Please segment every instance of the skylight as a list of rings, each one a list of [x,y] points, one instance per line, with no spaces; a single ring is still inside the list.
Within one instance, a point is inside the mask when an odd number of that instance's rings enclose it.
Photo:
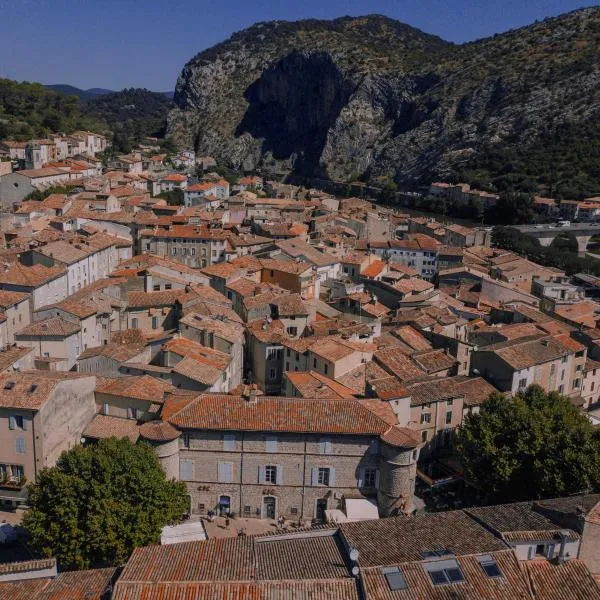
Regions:
[[[424,564],[424,568],[429,575],[433,584],[436,585],[453,584],[461,582],[465,579],[456,559],[448,559],[446,560],[433,561]]]
[[[490,555],[483,555],[477,558],[482,568],[488,577],[492,578],[501,577],[502,573],[499,568],[494,558]]]
[[[381,571],[385,578],[388,584],[389,588],[393,591],[398,590],[407,589],[408,587],[407,583],[402,573],[398,567],[388,567],[386,568],[382,568]]]

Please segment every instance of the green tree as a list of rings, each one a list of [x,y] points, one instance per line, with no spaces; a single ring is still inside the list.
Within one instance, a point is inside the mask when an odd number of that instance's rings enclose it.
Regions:
[[[188,504],[184,484],[167,480],[152,448],[146,444],[135,445],[126,439],[111,438],[89,446],[77,446],[61,455],[55,467],[42,470],[37,483],[29,487],[30,509],[24,519],[24,526],[29,533],[32,546],[42,556],[55,556],[62,569],[78,569],[117,565],[126,560],[135,547],[157,543],[163,526],[177,522],[185,512]]]
[[[521,224],[527,224],[535,221],[534,197],[529,193],[511,191],[501,194],[499,201],[486,212],[485,219],[487,223],[506,225]]]
[[[173,190],[160,193],[155,197],[167,200],[167,204],[170,206],[180,206],[184,204],[184,192],[178,188],[174,188]]]
[[[591,424],[567,398],[555,392],[547,394],[540,386],[534,385],[510,398],[495,392],[482,405],[479,413],[469,415],[457,434],[457,446],[467,478],[494,501],[507,501],[562,496],[590,490],[600,490],[600,436]]]

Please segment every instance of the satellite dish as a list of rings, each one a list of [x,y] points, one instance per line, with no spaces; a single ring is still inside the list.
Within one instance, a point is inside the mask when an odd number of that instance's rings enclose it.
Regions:
[[[359,556],[359,552],[356,548],[352,548],[350,551],[349,556],[352,561],[355,562],[357,561]]]
[[[351,571],[352,575],[355,577],[357,577],[359,574],[360,570],[358,566],[354,566]]]

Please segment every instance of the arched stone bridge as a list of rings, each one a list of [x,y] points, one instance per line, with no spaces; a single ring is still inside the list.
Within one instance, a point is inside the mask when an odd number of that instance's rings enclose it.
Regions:
[[[564,234],[569,234],[575,237],[578,245],[578,249],[579,253],[584,253],[591,238],[600,234],[600,224],[590,223],[574,223],[568,226],[561,226],[552,224],[512,226],[522,233],[537,238],[542,246],[550,246],[553,240],[558,236]]]

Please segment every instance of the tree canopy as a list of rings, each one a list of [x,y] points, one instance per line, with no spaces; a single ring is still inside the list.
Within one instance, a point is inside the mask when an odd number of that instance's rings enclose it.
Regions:
[[[70,133],[78,129],[91,130],[101,132],[107,129],[106,124],[102,123],[92,115],[88,116],[83,114],[81,105],[77,96],[69,96],[48,90],[42,84],[23,82],[21,83],[6,79],[0,79],[0,140],[6,138],[12,138],[23,141],[38,137],[43,137],[50,133],[57,132]]]
[[[510,398],[498,393],[492,394],[482,405],[479,413],[469,415],[457,435],[457,446],[467,478],[493,501],[509,501],[563,496],[586,491],[598,491],[600,487],[600,436],[591,424],[567,398],[555,392],[547,393],[539,386],[534,385]]]
[[[187,509],[187,498],[184,484],[167,480],[152,448],[146,444],[135,445],[126,439],[111,438],[90,446],[77,446],[61,455],[55,467],[41,470],[37,483],[30,486],[29,495],[30,509],[24,519],[24,526],[29,533],[32,546],[42,556],[55,556],[62,569],[79,569],[117,565],[126,560],[135,547],[157,543],[163,526],[177,522]]]

